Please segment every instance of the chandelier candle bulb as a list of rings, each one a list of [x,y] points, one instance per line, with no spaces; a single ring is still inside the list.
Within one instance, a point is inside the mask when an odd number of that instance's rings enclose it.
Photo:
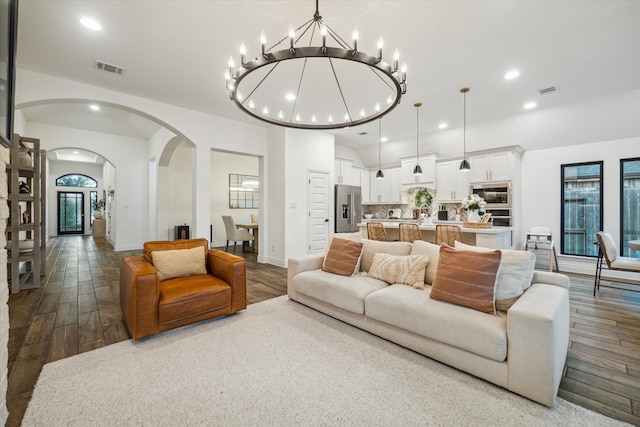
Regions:
[[[326,44],[327,28],[324,26],[322,26],[321,29],[322,45],[323,48],[326,48]]]
[[[228,70],[231,77],[233,77],[234,73],[235,61],[234,63],[233,57],[229,57],[228,62]]]
[[[261,30],[260,39],[261,49],[263,57],[265,56],[266,41],[266,35],[263,30],[262,32]]]
[[[278,116],[280,120],[284,120],[283,119],[284,116],[282,110],[281,112],[280,110]]]
[[[240,53],[240,62],[242,66],[244,66],[246,62],[246,46],[243,41],[243,44],[242,42],[239,49]]]
[[[398,69],[399,57],[400,56],[399,51],[397,48],[394,52],[393,61],[393,69],[395,73]]]
[[[378,60],[382,60],[382,51],[384,44],[382,37],[381,36],[378,40],[377,44],[378,54]]]
[[[290,27],[288,33],[290,41],[290,49],[293,50],[294,48],[295,31],[293,27]]]
[[[329,124],[331,125],[333,121],[331,114],[328,119]]]
[[[354,52],[357,52],[358,49],[357,46],[359,36],[359,32],[357,27],[355,27],[352,33],[353,47]]]

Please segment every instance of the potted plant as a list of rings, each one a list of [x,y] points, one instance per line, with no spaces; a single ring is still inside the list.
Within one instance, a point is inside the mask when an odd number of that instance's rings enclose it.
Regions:
[[[103,210],[106,204],[105,199],[103,199],[96,201],[92,201],[91,204],[92,209],[94,210],[93,215],[95,219],[99,219],[102,218],[103,214]]]

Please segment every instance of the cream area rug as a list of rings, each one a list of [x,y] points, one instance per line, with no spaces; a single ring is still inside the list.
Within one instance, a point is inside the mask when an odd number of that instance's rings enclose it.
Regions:
[[[605,426],[618,425],[616,421],[558,398],[554,407],[548,408],[327,316],[283,296],[250,306],[244,312],[172,331],[137,342],[126,341],[44,365],[23,421],[24,426],[414,426]]]

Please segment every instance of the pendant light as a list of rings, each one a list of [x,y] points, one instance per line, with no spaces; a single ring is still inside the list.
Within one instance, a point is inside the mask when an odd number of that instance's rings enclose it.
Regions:
[[[383,179],[384,175],[381,169],[381,130],[380,132],[381,124],[381,119],[379,119],[378,122],[378,131],[379,151],[379,169],[376,174],[376,179]]]
[[[468,88],[463,88],[459,91],[463,94],[463,156],[464,156],[462,161],[460,164],[459,171],[466,172],[470,171],[471,167],[469,162],[466,157],[466,93],[471,90]]]
[[[416,107],[416,130],[417,128],[416,135],[416,166],[414,167],[413,174],[416,176],[422,175],[422,169],[420,165],[419,164],[419,159],[418,155],[419,151],[419,108],[423,104],[419,103],[415,103],[413,107]]]

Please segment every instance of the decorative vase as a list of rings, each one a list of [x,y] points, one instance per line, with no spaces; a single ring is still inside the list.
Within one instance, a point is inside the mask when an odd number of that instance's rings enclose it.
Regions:
[[[467,212],[467,221],[476,223],[480,222],[480,217],[478,211],[479,210],[472,210]]]
[[[95,219],[101,219],[103,215],[102,211],[101,211],[95,210],[97,211],[94,211],[93,215]]]

